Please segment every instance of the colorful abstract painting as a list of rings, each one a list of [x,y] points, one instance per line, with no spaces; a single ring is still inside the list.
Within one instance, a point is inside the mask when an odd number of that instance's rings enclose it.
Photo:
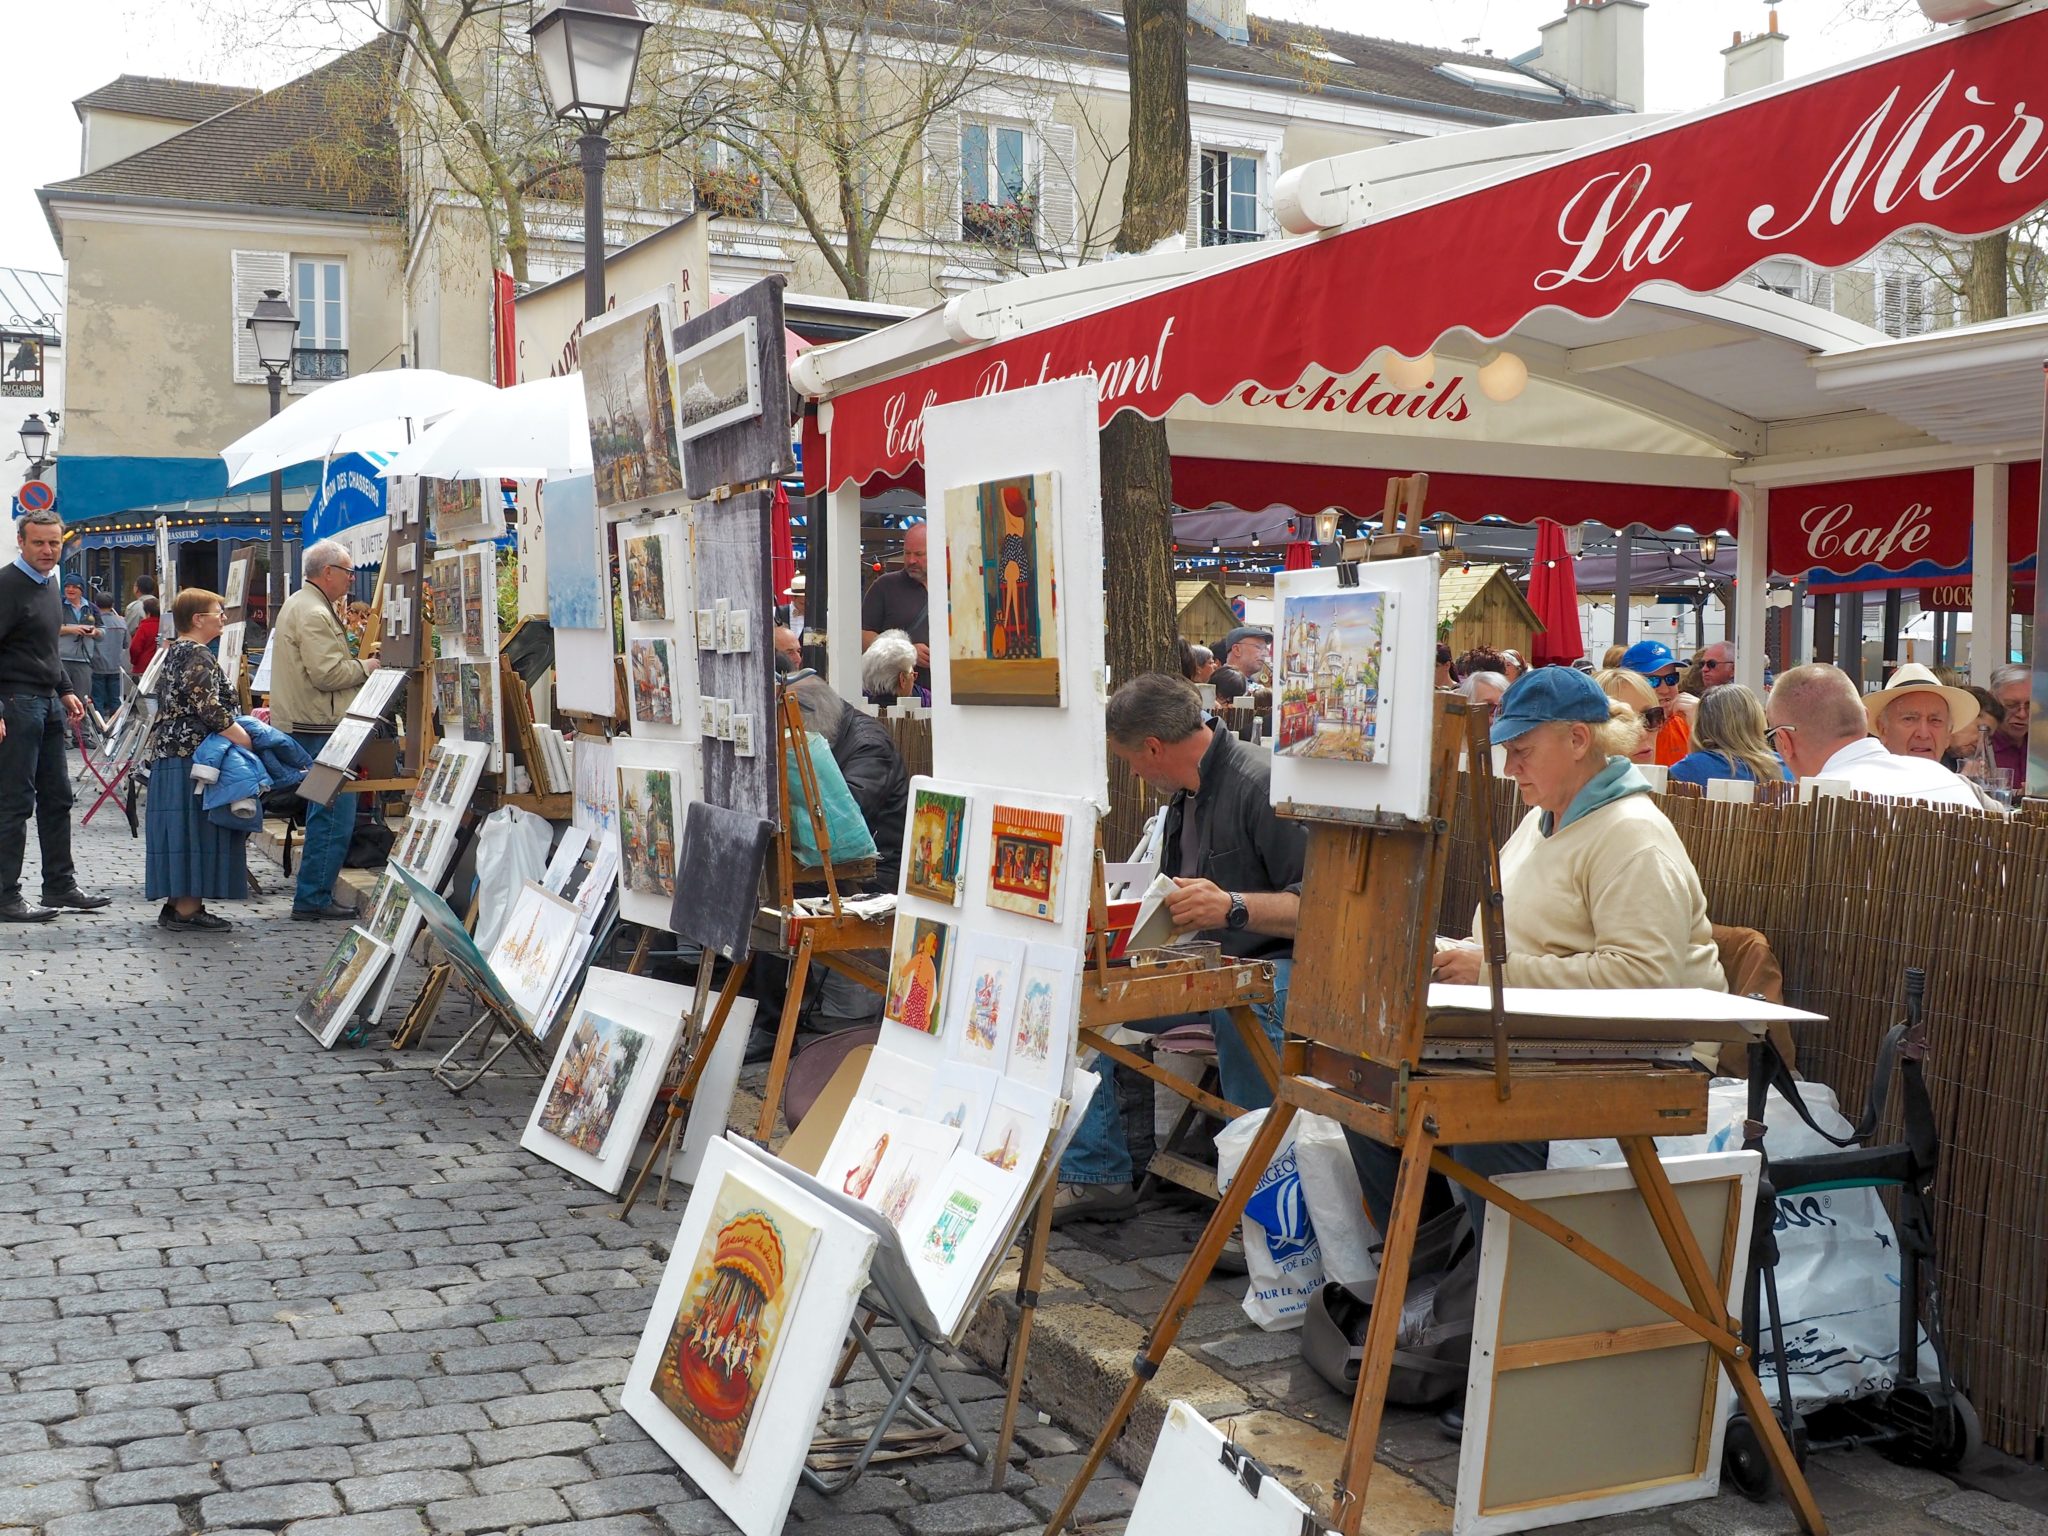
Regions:
[[[951,696],[955,704],[1059,706],[1063,703],[1053,537],[1057,514],[1054,476],[1040,473],[950,489],[945,496]]]

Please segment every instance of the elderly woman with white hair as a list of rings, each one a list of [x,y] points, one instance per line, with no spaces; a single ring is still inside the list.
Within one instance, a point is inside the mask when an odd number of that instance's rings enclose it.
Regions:
[[[357,660],[336,607],[347,595],[355,573],[349,549],[333,539],[307,545],[302,555],[303,585],[285,601],[270,639],[271,721],[316,758],[368,676],[380,666],[374,655]],[[354,920],[356,910],[333,901],[333,892],[354,828],[357,796],[342,792],[326,808],[309,801],[292,917],[301,920]]]
[[[861,678],[864,697],[871,703],[886,705],[905,697],[921,702],[927,701],[917,688],[916,677],[917,658],[916,647],[904,630],[887,630],[878,635],[862,657]]]

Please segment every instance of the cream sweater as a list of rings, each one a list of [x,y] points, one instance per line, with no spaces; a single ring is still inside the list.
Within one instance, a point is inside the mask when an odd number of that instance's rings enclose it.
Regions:
[[[1727,990],[1698,875],[1679,837],[1650,794],[1636,793],[1608,802],[1546,838],[1541,827],[1543,812],[1531,810],[1501,851],[1507,954],[1506,985],[1561,988],[1692,988]]]

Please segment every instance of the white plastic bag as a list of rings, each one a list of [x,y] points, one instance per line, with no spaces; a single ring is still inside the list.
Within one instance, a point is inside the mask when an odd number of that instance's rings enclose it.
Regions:
[[[492,950],[524,881],[540,882],[546,871],[553,832],[547,820],[533,813],[509,806],[488,815],[479,832],[475,862],[479,905],[475,937],[478,949],[487,954]]]
[[[1325,1280],[1321,1251],[1303,1188],[1297,1149],[1298,1126],[1292,1126],[1259,1178],[1246,1207],[1241,1228],[1250,1283],[1242,1304],[1247,1316],[1262,1329],[1277,1331],[1301,1326],[1309,1299]],[[1240,1116],[1216,1135],[1219,1192],[1227,1192],[1266,1115],[1264,1109]]]
[[[1777,1280],[1792,1395],[1798,1412],[1890,1390],[1897,1374],[1901,1274],[1895,1229],[1877,1191],[1867,1187],[1806,1192],[1777,1199],[1774,1226],[1779,1249]],[[1748,1085],[1732,1078],[1711,1083],[1705,1135],[1656,1139],[1661,1158],[1740,1149],[1748,1104]],[[1766,1156],[1789,1159],[1840,1150],[1805,1125],[1791,1105],[1773,1088],[1765,1104]],[[1551,1142],[1548,1165],[1553,1168],[1622,1161],[1615,1141]],[[1817,1082],[1802,1082],[1800,1096],[1816,1123],[1838,1138],[1854,1129],[1840,1112],[1832,1090]],[[1768,1396],[1777,1399],[1776,1352],[1766,1305],[1759,1310],[1765,1326],[1757,1367]],[[1932,1379],[1939,1368],[1923,1327],[1920,1349],[1920,1375]]]
[[[1303,1190],[1320,1245],[1325,1277],[1351,1285],[1364,1285],[1376,1278],[1377,1264],[1372,1251],[1381,1239],[1365,1210],[1361,1183],[1341,1126],[1329,1117],[1299,1112],[1295,1122],[1296,1144]]]

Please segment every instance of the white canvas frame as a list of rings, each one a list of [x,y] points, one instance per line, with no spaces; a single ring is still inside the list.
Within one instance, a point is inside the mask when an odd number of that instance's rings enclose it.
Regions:
[[[677,324],[678,300],[674,284],[667,284],[641,295],[585,324],[579,345],[587,348],[591,341],[619,327],[642,325],[650,309],[656,313],[662,367],[667,373],[673,406],[674,388],[673,335]],[[664,503],[685,495],[680,466],[682,437],[678,434],[678,483],[671,491],[607,501],[595,466],[592,471],[593,493],[602,520],[624,515],[633,508]],[[589,383],[586,377],[585,419],[587,432],[592,416]],[[680,425],[672,419],[669,424],[673,430]],[[596,450],[593,442],[593,466],[596,462]]]
[[[486,957],[492,972],[528,1027],[538,1028],[545,1020],[544,1009],[581,930],[578,911],[574,905],[530,879],[523,883]],[[534,934],[543,948],[542,979],[530,988],[517,984],[510,950],[522,928]]]
[[[671,1257],[626,1380],[621,1405],[746,1536],[777,1536],[788,1514],[853,1311],[866,1282],[878,1239],[872,1231],[794,1181],[782,1165],[751,1157],[722,1137],[708,1147],[698,1181],[671,1248]],[[708,1226],[713,1194],[730,1172],[754,1184],[818,1232],[807,1275],[784,1324],[773,1371],[765,1383],[758,1414],[764,1431],[754,1436],[736,1473],[677,1420],[651,1389],[658,1360],[690,1278],[689,1273]]]
[[[313,998],[310,993],[302,999],[294,1014],[294,1020],[318,1041],[324,1049],[330,1049],[346,1030],[361,1000],[376,981],[381,971],[388,969],[392,950],[377,941],[361,926],[352,926],[336,946],[351,943],[368,946],[374,953],[373,958],[355,973],[330,1017],[322,1024],[316,1024],[312,1018]],[[334,955],[330,951],[329,962],[323,962],[322,975]]]
[[[556,709],[592,715],[604,720],[612,719],[618,707],[612,635],[609,624],[602,630],[555,629],[554,701]]]
[[[530,1114],[519,1145],[606,1192],[616,1194],[623,1184],[674,1049],[692,995],[687,987],[601,968],[588,970],[576,1008],[560,1032],[560,1041]],[[575,1038],[575,1021],[593,1010],[646,1035],[648,1043],[619,1102],[609,1131],[597,1154],[586,1153],[540,1127],[541,1113]]]
[[[695,758],[700,737],[698,716],[700,691],[695,625],[696,573],[693,517],[680,509],[650,517],[620,519],[613,524],[619,547],[618,606],[624,617],[626,695],[623,701],[631,735],[641,740],[678,742]],[[627,541],[651,536],[662,541],[669,619],[661,621],[633,620],[627,588],[630,579],[626,556]],[[637,712],[632,675],[631,646],[634,641],[665,641],[669,647],[673,723],[642,721]],[[693,771],[693,780],[701,782],[701,774]]]
[[[1271,1475],[1259,1481],[1254,1491],[1222,1458],[1227,1439],[1185,1401],[1171,1400],[1136,1500],[1125,1528],[1125,1536],[1187,1536],[1194,1532],[1228,1532],[1232,1536],[1298,1536],[1324,1530],[1305,1504]]]
[[[1050,471],[1056,476],[1060,506],[1051,530],[1059,603],[1054,619],[1063,671],[1063,703],[1059,708],[952,704],[949,623],[950,596],[943,515],[929,518],[931,665],[934,708],[934,775],[945,780],[1025,784],[1086,800],[1106,812],[1108,773],[1103,721],[1105,705],[1103,559],[1097,386],[1093,377],[1080,377],[934,407],[923,417],[927,508],[943,508],[947,491],[987,481]]]
[[[673,364],[679,442],[687,443],[738,422],[757,418],[763,411],[757,317],[748,314],[737,324],[726,328],[674,355]],[[687,366],[705,353],[734,345],[743,346],[747,396],[741,403],[694,423],[686,422],[682,417],[683,381]]]
[[[677,775],[674,836],[676,857],[679,861],[687,806],[702,796],[697,753],[685,742],[627,737],[613,738],[612,755],[614,776],[629,770],[667,770]],[[664,931],[670,931],[673,897],[632,890],[624,878],[623,813],[616,815],[607,838],[620,872],[618,891],[622,918]]]
[[[1383,591],[1396,598],[1385,641],[1394,665],[1392,678],[1383,680],[1383,694],[1391,694],[1391,709],[1382,701],[1381,718],[1387,722],[1392,752],[1386,762],[1360,763],[1273,756],[1270,786],[1271,803],[1385,813],[1419,819],[1426,814],[1433,747],[1434,667],[1439,562],[1433,555],[1405,560],[1364,562],[1357,566],[1360,589]],[[1275,612],[1290,598],[1334,594],[1343,589],[1335,566],[1277,573],[1275,580]],[[1269,731],[1276,727],[1280,702],[1277,691]]]
[[[1534,1366],[1533,1371],[1611,1368],[1626,1361],[1676,1356],[1679,1350],[1704,1351],[1711,1384],[1675,1359],[1657,1373],[1653,1390],[1668,1386],[1678,1409],[1694,1412],[1706,1439],[1696,1475],[1639,1481],[1623,1480],[1576,1498],[1565,1493],[1491,1511],[1484,1504],[1489,1467],[1498,1450],[1494,1437],[1517,1432],[1514,1418],[1496,1418],[1496,1383],[1506,1291],[1518,1244],[1540,1244],[1556,1253],[1558,1263],[1582,1268],[1590,1295],[1605,1287],[1630,1313],[1614,1318],[1616,1326],[1639,1327],[1654,1310],[1498,1207],[1487,1206],[1452,1536],[1489,1536],[1631,1512],[1714,1496],[1719,1488],[1722,1445],[1734,1391],[1713,1352],[1699,1340],[1670,1348],[1592,1357],[1563,1366]],[[1761,1158],[1755,1153],[1739,1151],[1662,1159],[1665,1174],[1681,1195],[1691,1185],[1734,1182],[1734,1219],[1698,1234],[1709,1264],[1729,1276],[1725,1299],[1728,1315],[1739,1315]],[[1506,1175],[1497,1180],[1504,1190],[1537,1206],[1587,1195],[1632,1195],[1641,1220],[1640,1262],[1646,1277],[1683,1297],[1627,1166],[1607,1164]],[[1647,1409],[1640,1381],[1636,1391],[1621,1398],[1623,1408],[1641,1416]],[[1629,1434],[1609,1437],[1619,1457],[1636,1449]],[[1627,1264],[1635,1256],[1595,1237],[1601,1246]],[[1601,1331],[1574,1324],[1558,1336]],[[1553,1211],[1568,1226],[1574,1225],[1568,1213]]]

